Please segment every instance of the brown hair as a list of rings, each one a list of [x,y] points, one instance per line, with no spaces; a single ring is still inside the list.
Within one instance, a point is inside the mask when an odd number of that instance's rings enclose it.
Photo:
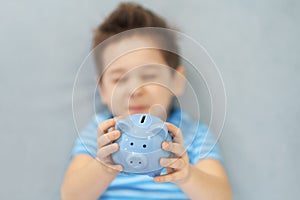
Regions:
[[[124,31],[125,31],[137,28],[151,27],[170,28],[162,18],[149,10],[142,7],[137,4],[133,3],[121,3],[102,23],[95,31],[93,42],[93,50],[101,43],[107,39]],[[156,38],[160,44],[164,45],[167,49],[171,49],[175,52],[178,52],[178,48],[176,40],[172,33],[171,35],[156,35]],[[175,53],[169,51],[161,50],[165,60],[169,66],[175,69],[180,65],[180,61],[179,56]],[[101,65],[101,55],[100,51],[95,53],[95,58],[97,66],[99,72],[101,72],[103,67]]]

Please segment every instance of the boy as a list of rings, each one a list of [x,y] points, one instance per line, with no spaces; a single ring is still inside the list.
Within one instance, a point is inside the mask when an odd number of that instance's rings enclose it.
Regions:
[[[100,75],[99,80],[99,89],[103,102],[109,109],[110,113],[101,113],[97,115],[95,120],[85,129],[77,141],[73,151],[73,158],[66,173],[62,187],[62,198],[66,200],[85,199],[159,199],[231,199],[230,187],[227,178],[220,161],[220,157],[216,146],[209,152],[205,158],[201,158],[201,150],[211,143],[212,138],[207,133],[207,129],[202,124],[196,131],[196,137],[192,143],[189,139],[195,123],[186,114],[172,104],[172,99],[182,94],[184,89],[184,69],[179,63],[179,59],[176,54],[155,48],[146,48],[154,45],[163,48],[177,49],[175,38],[170,35],[161,35],[157,32],[145,31],[141,33],[126,34],[111,41],[109,40],[119,33],[137,28],[152,27],[168,28],[163,19],[149,11],[135,4],[129,3],[123,3],[105,20],[96,32],[94,42],[94,47],[106,40],[101,48],[95,48],[95,57]],[[113,164],[111,154],[118,150],[118,145],[111,142],[119,138],[121,133],[113,128],[118,116],[125,117],[137,113],[150,113],[167,120],[166,125],[169,131],[173,136],[173,141],[169,143],[164,142],[161,148],[174,154],[175,158],[162,158],[159,163],[166,168],[166,174],[152,178],[147,176],[135,175],[121,175],[122,166]],[[137,50],[136,45],[145,47]],[[191,143],[187,151],[185,146]]]

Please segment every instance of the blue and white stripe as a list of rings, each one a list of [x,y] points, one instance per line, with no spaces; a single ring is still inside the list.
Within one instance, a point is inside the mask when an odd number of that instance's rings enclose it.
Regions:
[[[129,199],[133,200],[136,199],[143,199],[147,200],[154,199],[166,199],[170,200],[175,199],[188,199],[188,197],[180,190],[176,184],[170,183],[155,183],[152,177],[140,175],[125,175],[120,173],[113,181],[104,194],[99,199]],[[216,141],[212,134],[208,132],[207,127],[203,124],[195,122],[185,113],[178,109],[174,109],[169,117],[167,121],[175,125],[180,128],[184,136],[184,142],[187,148],[187,151],[189,158],[191,164],[195,164],[200,160],[206,158],[212,158],[221,161],[221,157],[217,145],[215,145]],[[97,151],[97,128],[99,123],[113,116],[109,113],[101,113],[96,116],[81,133],[77,139],[73,148],[72,157],[79,154],[87,154],[93,157],[96,157]]]

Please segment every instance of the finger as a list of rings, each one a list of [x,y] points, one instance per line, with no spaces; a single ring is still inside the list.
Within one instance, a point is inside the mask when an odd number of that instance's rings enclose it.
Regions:
[[[154,177],[154,181],[157,182],[167,182],[182,183],[186,181],[189,177],[189,173],[190,174],[187,170],[178,170],[180,171],[175,171],[172,173],[158,176]]]
[[[117,122],[118,120],[126,118],[126,117],[121,115],[116,117],[115,118]]]
[[[124,116],[117,116],[113,118],[115,120],[115,124],[118,120],[125,118]],[[108,129],[108,132],[110,132],[114,130],[115,130],[115,125],[111,127]]]
[[[167,122],[165,122],[166,127],[167,125],[168,130],[173,136],[173,141],[177,143],[183,144],[183,136],[181,130],[179,128],[172,124]]]
[[[174,171],[174,169],[169,167],[166,167],[166,170],[167,174],[175,172]]]
[[[116,143],[114,143],[103,147],[99,149],[97,153],[97,157],[102,161],[108,157],[110,155],[115,152],[119,149],[119,145]]]
[[[98,148],[100,148],[106,145],[119,138],[120,136],[121,135],[119,130],[115,130],[113,131],[100,136],[97,141],[98,145]]]
[[[183,169],[186,165],[185,161],[183,160],[185,159],[179,158],[164,158],[160,159],[160,165],[164,167],[169,167],[175,169]]]
[[[162,148],[167,151],[174,153],[177,157],[181,157],[186,151],[185,147],[182,144],[170,142],[163,142],[162,144]]]
[[[113,118],[106,120],[99,124],[98,127],[97,132],[98,130],[98,136],[105,134],[109,128],[114,127],[116,122],[116,118]]]
[[[123,171],[123,169],[122,165],[117,165],[109,164],[105,164],[108,168],[116,171]]]
[[[178,173],[180,173],[180,171],[175,171],[172,173],[161,175],[154,177],[154,181],[157,182],[171,182],[177,179]]]

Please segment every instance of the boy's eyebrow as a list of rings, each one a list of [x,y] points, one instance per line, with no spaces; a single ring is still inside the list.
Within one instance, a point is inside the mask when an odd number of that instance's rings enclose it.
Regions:
[[[151,70],[156,70],[158,69],[156,68],[160,66],[153,64],[148,64],[150,65],[145,65],[141,66],[142,71],[143,70],[148,70],[146,71]],[[109,75],[119,73],[123,73],[127,70],[123,68],[117,68],[115,69],[109,70],[108,74],[111,74]]]
[[[121,73],[125,71],[125,69],[119,68],[118,69],[114,69],[108,72],[110,74]]]

